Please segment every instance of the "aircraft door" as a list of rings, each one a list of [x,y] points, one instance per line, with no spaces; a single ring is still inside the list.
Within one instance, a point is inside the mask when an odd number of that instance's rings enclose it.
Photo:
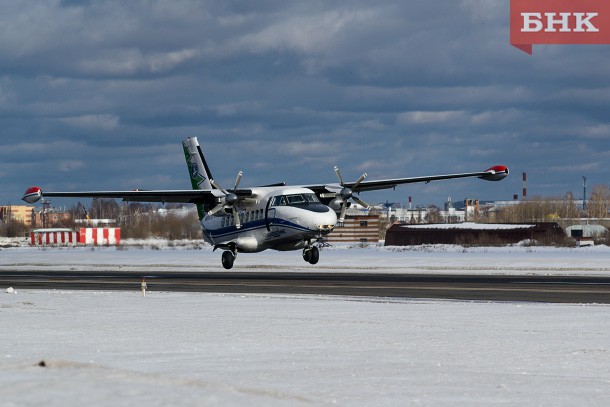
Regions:
[[[268,208],[266,212],[266,222],[267,230],[270,231],[271,231],[271,226],[273,226],[273,220],[275,217],[275,208]]]
[[[265,213],[265,219],[266,227],[268,231],[271,231],[271,219],[275,218],[275,208],[270,208],[271,202],[272,199],[269,199],[266,206]]]

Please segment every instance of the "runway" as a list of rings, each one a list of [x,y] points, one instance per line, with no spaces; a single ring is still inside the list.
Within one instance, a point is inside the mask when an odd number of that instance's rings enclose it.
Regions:
[[[300,294],[374,297],[419,298],[489,301],[518,301],[568,303],[610,303],[610,277],[571,276],[451,275],[355,273],[277,272],[173,272],[149,270],[144,272],[90,271],[2,271],[0,273],[0,287],[13,287],[17,289],[111,290],[140,290],[143,277],[146,282],[148,291],[280,294]]]

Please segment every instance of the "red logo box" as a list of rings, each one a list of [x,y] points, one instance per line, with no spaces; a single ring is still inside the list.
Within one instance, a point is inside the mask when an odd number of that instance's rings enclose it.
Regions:
[[[610,44],[610,1],[606,0],[510,0],[510,44],[532,55],[532,44]]]

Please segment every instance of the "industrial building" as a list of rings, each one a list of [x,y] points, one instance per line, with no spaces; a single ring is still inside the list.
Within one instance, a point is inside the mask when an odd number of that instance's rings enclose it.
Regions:
[[[569,236],[577,239],[582,238],[600,238],[608,234],[608,229],[602,225],[587,224],[583,225],[576,225],[570,226],[565,229],[566,234]]]
[[[343,224],[337,224],[332,232],[328,235],[326,240],[330,243],[378,243],[380,235],[380,216],[376,214],[359,214],[355,215],[347,215]]]
[[[508,224],[479,224],[467,222],[459,224],[438,224],[416,225],[398,223],[391,226],[386,233],[385,246],[400,246],[430,244],[486,245],[514,244],[523,241],[537,241],[545,244],[558,243],[564,240],[566,236],[560,226],[556,223]]]

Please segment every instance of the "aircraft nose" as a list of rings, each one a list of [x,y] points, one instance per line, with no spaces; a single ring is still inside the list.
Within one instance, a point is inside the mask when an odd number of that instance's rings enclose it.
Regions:
[[[313,220],[312,225],[312,229],[318,230],[323,234],[327,234],[331,232],[334,228],[337,222],[337,218],[336,214],[332,209],[327,212],[323,213],[317,213]]]

